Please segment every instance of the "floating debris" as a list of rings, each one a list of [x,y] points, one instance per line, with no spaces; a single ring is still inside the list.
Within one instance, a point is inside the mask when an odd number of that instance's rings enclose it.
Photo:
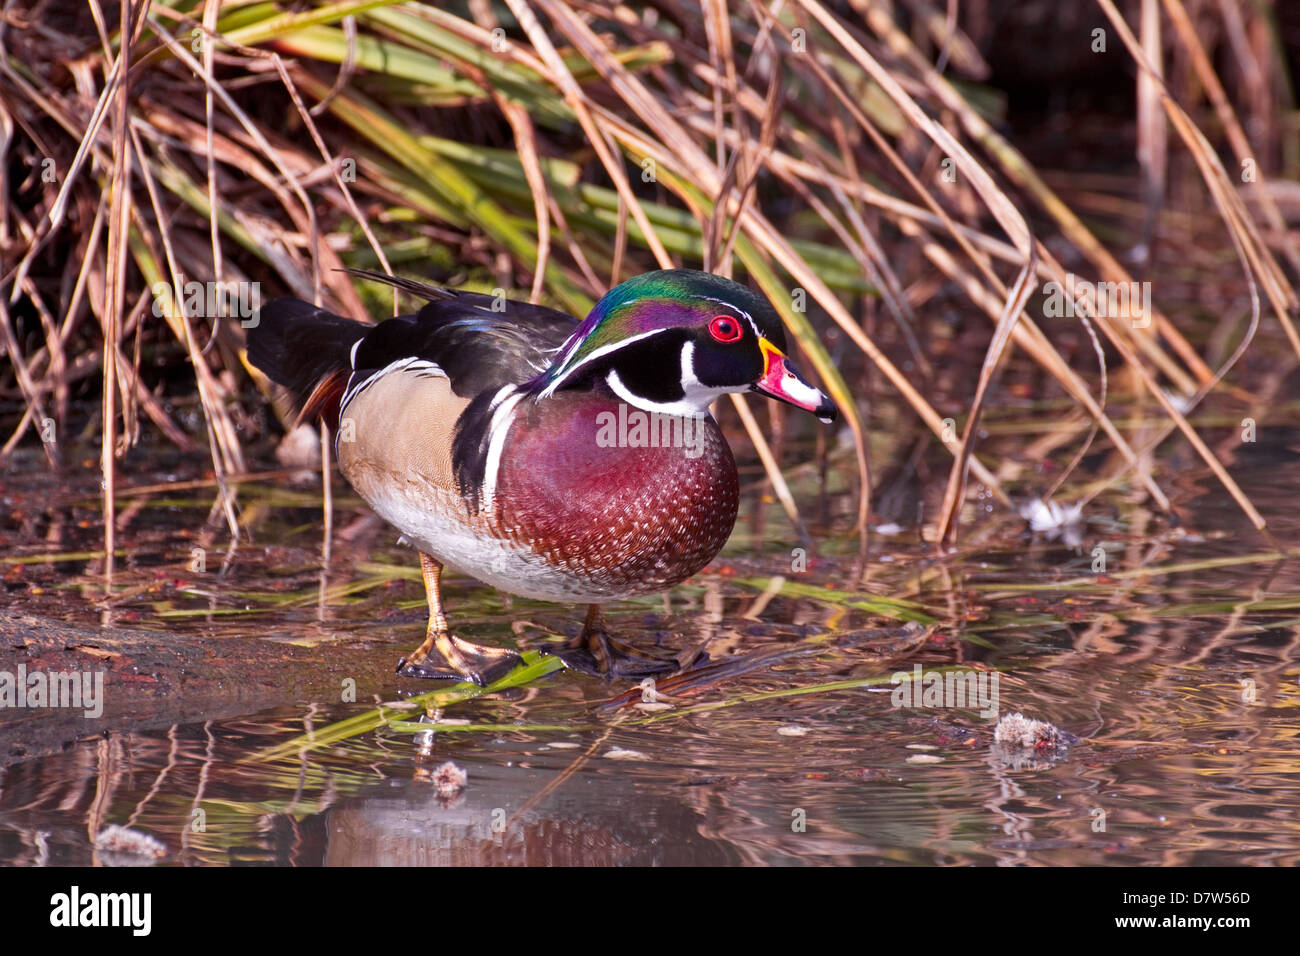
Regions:
[[[454,797],[466,787],[468,778],[467,772],[451,761],[447,761],[435,769],[432,778],[432,782],[439,797],[446,798]]]
[[[777,727],[776,734],[789,737],[801,737],[806,735],[810,732],[808,728],[792,725]]]
[[[1053,500],[1045,502],[1039,499],[1034,499],[1018,507],[1019,514],[1027,521],[1032,532],[1046,534],[1049,540],[1054,540],[1059,537],[1067,546],[1076,547],[1082,542],[1084,526],[1082,511],[1083,503],[1063,505]]]
[[[606,759],[619,760],[623,760],[646,761],[650,759],[646,754],[638,751],[614,747],[603,755]]]
[[[1060,731],[1049,723],[1025,717],[1022,713],[1017,712],[1005,714],[1000,718],[995,728],[994,737],[995,743],[1026,749],[1038,749],[1044,745],[1053,746],[1060,737]]]
[[[104,853],[149,859],[160,859],[168,855],[166,845],[152,835],[120,825],[114,824],[104,828],[95,838],[95,848]]]
[[[634,705],[635,709],[651,714],[673,709],[673,704],[661,701],[643,702]]]
[[[649,703],[672,702],[673,698],[658,691],[654,678],[644,678],[637,687],[641,693],[641,698],[642,702]]]
[[[932,754],[922,754],[918,753],[908,757],[905,762],[911,764],[931,764],[943,762],[945,758]]]
[[[657,691],[655,679],[647,677],[640,682],[639,687],[641,698],[639,703],[634,704],[635,708],[645,713],[657,713],[672,709],[674,705],[672,698]]]
[[[1044,769],[1066,758],[1070,745],[1078,742],[1078,738],[1061,730],[1050,723],[1026,717],[1021,712],[1003,714],[995,727],[993,749],[996,756],[1005,764],[1014,769]]]

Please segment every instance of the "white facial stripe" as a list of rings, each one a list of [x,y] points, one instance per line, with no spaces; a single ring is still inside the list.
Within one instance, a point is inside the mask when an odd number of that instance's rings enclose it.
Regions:
[[[710,297],[702,296],[703,299],[716,302],[741,315],[747,320],[757,339],[762,336],[753,318],[748,312],[733,304],[725,301]]]
[[[671,330],[667,328],[661,328],[642,333],[610,344],[596,350],[571,367],[567,369],[553,382],[539,394],[539,398],[549,397],[578,369],[602,356],[650,336]],[[569,361],[570,355],[566,355],[565,362]]]
[[[563,353],[559,358],[555,360],[555,364],[562,368],[569,362],[583,340],[575,337],[574,340],[566,345],[562,345],[554,351],[562,351]]]
[[[578,369],[590,362],[612,351],[654,334],[670,330],[676,326],[649,331],[617,342],[597,350],[572,367],[565,369],[560,376],[539,394],[539,398],[549,397]],[[714,302],[743,317],[748,323],[756,338],[761,338],[762,334],[751,314],[733,303],[707,296],[698,296],[702,300]],[[562,369],[572,359],[583,341],[579,339],[566,347],[560,346],[565,351],[558,363]]]
[[[482,498],[485,510],[492,510],[503,448],[513,417],[514,410],[524,395],[512,386],[506,386],[498,392],[493,401],[495,409],[489,428],[489,444],[482,489]],[[514,393],[506,397],[509,392]]]

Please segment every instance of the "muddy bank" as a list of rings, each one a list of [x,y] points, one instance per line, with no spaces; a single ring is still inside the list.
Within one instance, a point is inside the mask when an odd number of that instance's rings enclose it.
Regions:
[[[88,628],[17,613],[0,612],[0,670],[16,676],[21,666],[27,675],[59,673],[102,674],[102,714],[87,717],[86,708],[6,707],[0,713],[0,766],[33,756],[56,752],[74,740],[119,731],[136,731],[222,718],[297,701],[342,702],[345,680],[355,681],[355,700],[366,701],[379,694],[392,695],[392,654],[378,648],[346,647],[307,647],[250,638],[209,638],[136,628],[106,627]]]

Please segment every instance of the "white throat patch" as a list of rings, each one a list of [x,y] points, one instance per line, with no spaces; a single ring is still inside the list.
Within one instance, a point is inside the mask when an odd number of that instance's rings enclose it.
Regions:
[[[745,387],[709,387],[701,383],[695,373],[693,361],[694,343],[687,340],[681,348],[681,384],[684,394],[683,398],[672,402],[657,402],[635,394],[623,383],[616,370],[611,369],[606,377],[607,384],[618,397],[629,404],[646,411],[672,415],[695,415],[708,414],[710,405],[719,397],[730,392],[745,391]]]

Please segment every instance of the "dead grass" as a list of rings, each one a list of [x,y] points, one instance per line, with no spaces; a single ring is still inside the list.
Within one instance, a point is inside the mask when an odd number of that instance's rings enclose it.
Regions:
[[[1295,107],[1270,6],[1214,0],[1096,0],[1060,40],[1086,48],[1103,29],[1111,60],[1137,77],[1135,126],[1142,216],[1138,254],[1125,256],[1102,240],[990,118],[981,37],[991,24],[961,4],[849,2],[661,3],[645,10],[592,0],[477,0],[457,9],[361,0],[292,8],[266,3],[89,3],[7,4],[0,33],[0,121],[5,203],[0,219],[0,340],[9,359],[3,384],[23,408],[2,450],[64,428],[78,383],[100,377],[105,554],[113,555],[115,464],[140,438],[143,417],[180,447],[198,446],[140,375],[144,357],[161,352],[190,363],[219,494],[213,512],[240,534],[231,478],[249,471],[240,442],[240,326],[181,306],[155,309],[154,283],[172,284],[179,304],[186,281],[260,282],[359,316],[375,295],[339,271],[348,265],[467,277],[583,313],[611,284],[646,268],[688,265],[743,275],[773,299],[810,367],[845,413],[860,492],[856,525],[865,532],[870,494],[866,407],[845,369],[867,361],[948,449],[953,462],[933,539],[954,540],[970,477],[1007,503],[994,461],[980,460],[980,414],[1011,352],[1023,353],[1057,383],[1090,425],[1062,421],[1060,443],[1079,442],[1057,490],[1097,441],[1110,447],[1116,466],[1089,494],[1124,481],[1167,509],[1156,448],[1177,430],[1262,532],[1266,523],[1187,416],[1214,388],[1251,402],[1251,382],[1224,380],[1260,331],[1277,321],[1296,355],[1298,245],[1278,204],[1282,113]],[[1085,361],[1066,359],[1036,297],[1048,282],[1132,283],[1167,236],[1160,213],[1173,188],[1219,218],[1215,237],[1231,244],[1250,289],[1250,321],[1236,348],[1216,365],[1163,308],[1161,286],[1141,323],[1083,300],[1075,304],[1090,344]],[[985,360],[959,427],[932,404],[936,330],[930,307],[945,286],[989,322]],[[738,395],[734,406],[791,521],[801,523],[783,474],[780,410],[766,428]],[[1114,384],[1162,409],[1164,428],[1124,430],[1106,412]],[[832,336],[859,356],[833,360],[825,344]],[[880,302],[889,322],[869,321]]]

